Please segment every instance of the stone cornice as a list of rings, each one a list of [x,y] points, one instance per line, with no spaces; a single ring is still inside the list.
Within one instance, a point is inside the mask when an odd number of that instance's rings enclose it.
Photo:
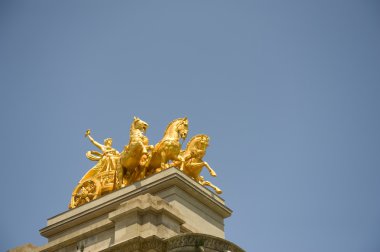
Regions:
[[[171,168],[140,181],[114,192],[74,209],[62,213],[49,219],[48,222],[48,226],[40,230],[41,236],[50,237],[58,233],[80,224],[84,222],[97,217],[106,213],[117,209],[121,203],[140,195],[149,193],[154,195],[156,193],[167,188],[175,186],[185,191],[207,206],[211,208],[217,213],[224,218],[229,217],[232,212],[229,208],[224,205],[224,200],[199,184],[175,168]]]

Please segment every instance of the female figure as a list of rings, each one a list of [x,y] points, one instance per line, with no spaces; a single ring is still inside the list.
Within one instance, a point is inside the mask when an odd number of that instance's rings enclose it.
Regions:
[[[86,173],[79,182],[73,192],[69,206],[70,209],[80,206],[116,189],[120,183],[117,183],[117,174],[118,166],[120,166],[120,153],[116,149],[112,148],[112,139],[110,138],[105,139],[103,145],[94,140],[90,135],[90,130],[87,130],[85,134],[93,144],[101,150],[101,153],[96,151],[88,151],[86,154],[87,158],[93,161],[98,161],[97,164]]]
[[[103,152],[101,153],[94,151],[88,151],[86,154],[87,158],[93,161],[98,161],[98,163],[83,176],[79,183],[80,183],[95,176],[100,172],[107,172],[111,171],[116,172],[119,166],[120,158],[120,154],[117,150],[112,147],[112,138],[106,138],[103,145],[94,140],[90,135],[91,131],[87,130],[84,137],[88,137],[91,142]]]

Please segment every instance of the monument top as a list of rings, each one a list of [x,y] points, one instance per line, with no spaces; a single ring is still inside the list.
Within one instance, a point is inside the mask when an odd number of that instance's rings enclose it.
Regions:
[[[211,251],[243,251],[237,246],[224,239],[224,219],[230,216],[232,212],[225,204],[223,199],[175,168],[170,168],[121,189],[73,209],[62,213],[49,219],[46,227],[40,230],[40,234],[48,238],[48,243],[40,248],[40,252],[55,251],[63,248],[67,251],[74,251],[83,245],[84,251],[183,251],[174,249],[178,246],[182,248],[186,243],[193,247],[202,243],[212,247],[224,249]],[[147,246],[152,243],[156,244],[155,250],[137,249],[132,250],[131,243],[135,246]],[[159,249],[157,243],[164,247]],[[169,246],[174,250],[168,250]]]
[[[162,139],[155,145],[149,145],[149,141],[145,134],[149,124],[135,117],[130,128],[130,140],[121,152],[112,147],[112,139],[107,137],[102,145],[92,137],[90,129],[84,134],[100,151],[88,151],[85,156],[98,163],[82,177],[72,194],[69,210],[48,219],[47,226],[40,230],[41,235],[48,238],[48,243],[39,248],[39,252],[68,251],[133,251],[137,252],[220,251],[242,252],[241,248],[224,239],[224,219],[230,216],[232,212],[219,195],[222,191],[200,175],[203,167],[207,168],[211,176],[216,176],[215,171],[203,160],[209,143],[209,137],[203,134],[199,134],[191,138],[183,150],[180,139],[185,140],[188,133],[188,118],[179,118],[169,123]],[[214,191],[208,190],[205,186],[211,187]]]
[[[199,134],[191,138],[187,144],[185,149],[182,149],[181,138],[184,142],[188,134],[188,119],[185,117],[176,119],[169,123],[165,131],[163,138],[154,146],[149,144],[149,140],[145,134],[150,125],[139,118],[135,117],[130,127],[130,139],[128,144],[124,146],[124,149],[120,152],[112,147],[112,138],[106,138],[103,145],[96,141],[91,135],[91,131],[87,129],[85,136],[102,152],[94,151],[88,151],[86,154],[87,158],[93,161],[97,161],[97,164],[86,173],[80,180],[78,184],[73,191],[70,203],[68,208],[72,209],[87,203],[109,193],[134,183],[152,175],[172,167],[177,168],[195,181],[204,186],[208,186],[214,189],[217,194],[223,193],[220,189],[209,181],[207,181],[200,175],[203,167],[207,168],[211,176],[216,176],[215,171],[211,168],[207,162],[203,161],[209,142],[209,137],[203,134]]]
[[[217,175],[204,159],[210,138],[202,133],[191,138],[183,150],[181,141],[186,139],[188,131],[188,118],[179,118],[169,123],[162,139],[155,146],[149,145],[149,141],[145,134],[149,124],[135,117],[130,128],[130,140],[121,152],[112,147],[112,139],[107,137],[102,145],[92,137],[90,129],[84,134],[101,152],[89,151],[85,154],[90,160],[98,162],[81,179],[72,194],[69,210],[48,219],[47,226],[40,230],[41,235],[48,239],[48,243],[31,251],[46,252],[78,251],[83,252],[95,251],[99,252],[114,251],[155,252],[203,251],[208,252],[244,252],[238,246],[224,239],[224,219],[230,216],[232,212],[219,195],[222,191],[199,174],[205,166],[212,177]],[[30,245],[26,245],[10,251],[30,251]],[[204,186],[212,187],[212,191]]]

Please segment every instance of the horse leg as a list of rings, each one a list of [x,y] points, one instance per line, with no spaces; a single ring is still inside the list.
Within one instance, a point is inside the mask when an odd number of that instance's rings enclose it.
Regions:
[[[123,169],[122,165],[119,165],[117,169],[116,168],[118,183],[118,188],[124,187],[125,185],[124,183],[123,185],[124,171],[124,167]]]
[[[217,175],[213,169],[211,168],[207,162],[204,162],[204,165],[208,170],[211,176],[216,177]]]
[[[166,153],[165,151],[161,151],[160,154],[161,158],[161,162],[160,167],[156,169],[156,172],[159,172],[166,169],[167,168],[166,165]]]
[[[204,163],[202,162],[191,162],[191,163],[186,165],[184,169],[184,173],[192,177],[198,182],[202,181],[204,180],[202,176],[200,176],[200,174],[204,165]]]
[[[172,163],[168,164],[168,168],[175,167],[182,171],[183,171],[184,167],[184,165],[185,161],[183,157],[178,155],[178,156],[173,157]]]
[[[177,157],[180,163],[180,171],[183,171],[184,169],[185,159],[183,157],[179,156]]]
[[[140,166],[141,170],[139,173],[139,177],[138,180],[141,180],[145,178],[146,174],[146,166],[144,165],[145,166]]]
[[[222,190],[216,186],[211,183],[211,182],[203,180],[204,181],[200,182],[199,183],[204,186],[208,186],[214,189],[217,194],[221,194],[222,192]]]
[[[142,155],[141,159],[138,166],[139,168],[139,180],[140,180],[146,177],[147,169],[148,165],[149,166],[151,158],[152,158],[152,153],[150,153]]]
[[[142,154],[147,154],[148,152],[146,146],[140,141],[138,142],[142,149]]]
[[[169,164],[169,168],[170,168],[174,167],[179,168],[181,164],[181,162],[174,160],[173,162]]]
[[[133,170],[132,174],[131,172],[130,180],[129,184],[133,184],[135,182],[139,180],[140,172],[138,168],[139,167],[135,167]]]

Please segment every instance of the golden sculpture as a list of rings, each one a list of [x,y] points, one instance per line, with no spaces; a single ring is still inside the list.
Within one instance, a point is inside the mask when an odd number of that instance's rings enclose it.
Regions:
[[[152,154],[150,161],[147,166],[148,174],[152,174],[168,168],[169,166],[168,161],[180,161],[183,166],[184,159],[179,156],[181,149],[180,137],[184,140],[187,136],[188,132],[188,120],[185,116],[185,118],[180,118],[173,121],[168,125],[165,131],[164,136],[160,142],[155,145]]]
[[[75,188],[69,208],[73,208],[89,202],[95,199],[100,195],[100,191],[101,187],[100,182],[97,180],[86,180]]]
[[[203,167],[207,168],[211,176],[216,176],[215,171],[203,160],[209,143],[209,137],[203,134],[194,136],[187,145],[185,150],[181,150],[181,144],[180,140],[184,141],[188,133],[188,120],[186,117],[177,119],[168,124],[163,137],[155,146],[149,144],[149,140],[145,135],[147,129],[150,125],[139,118],[135,117],[130,127],[130,140],[121,153],[112,147],[112,139],[108,138],[104,140],[104,145],[100,144],[92,138],[90,129],[86,131],[85,136],[102,152],[94,151],[88,151],[85,156],[92,161],[97,161],[97,164],[86,173],[79,182],[73,191],[70,203],[68,208],[74,208],[91,201],[101,196],[145,178],[170,167],[176,167],[203,186],[208,186],[214,189],[219,195],[222,191],[210,182],[205,180],[200,174]]]
[[[93,161],[98,161],[96,165],[87,172],[82,178],[73,192],[69,208],[74,208],[85,203],[89,200],[93,200],[100,196],[113,191],[119,187],[120,182],[117,181],[117,171],[120,165],[120,153],[116,149],[112,148],[112,138],[106,138],[103,145],[94,140],[90,135],[91,131],[87,129],[85,136],[97,147],[103,152],[101,153],[94,151],[88,151],[86,154],[87,158]]]
[[[130,130],[130,139],[129,144],[125,146],[121,154],[120,165],[118,172],[118,180],[121,184],[122,187],[135,182],[144,178],[145,176],[147,163],[151,156],[151,151],[153,148],[153,146],[149,145],[149,140],[144,134],[149,126],[147,123],[136,117],[134,117],[134,120],[131,125]]]
[[[209,136],[202,134],[194,136],[187,145],[185,150],[180,153],[180,157],[185,161],[182,170],[180,162],[174,162],[173,165],[179,168],[187,175],[192,178],[199,183],[204,186],[209,186],[214,189],[216,193],[220,194],[223,192],[219,188],[208,181],[204,180],[204,176],[200,176],[203,166],[207,168],[211,176],[215,177],[217,176],[214,170],[210,167],[208,163],[202,160],[205,154],[206,154],[206,150],[209,144]]]

